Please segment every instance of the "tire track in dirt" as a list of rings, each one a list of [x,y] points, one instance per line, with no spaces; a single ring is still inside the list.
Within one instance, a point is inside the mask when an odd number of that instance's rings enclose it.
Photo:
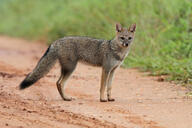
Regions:
[[[125,110],[121,108],[115,108],[111,109],[106,109],[106,111],[110,112],[114,112],[123,114],[127,114],[129,116],[125,116],[125,117],[128,121],[132,123],[140,126],[144,128],[164,128],[166,127],[159,126],[158,123],[150,120],[145,120],[144,117],[139,116],[130,112],[130,111]]]
[[[116,127],[121,128],[125,128],[122,126],[117,126],[117,125],[107,121],[101,121],[95,118],[87,117],[83,115],[67,111],[66,111],[62,109],[49,108],[49,103],[48,103],[44,101],[38,101],[41,102],[41,105],[36,104],[35,107],[31,108],[31,104],[29,102],[25,101],[20,101],[20,97],[19,97],[15,95],[8,94],[5,92],[1,92],[0,95],[0,101],[1,103],[5,103],[7,104],[0,105],[4,108],[11,109],[9,108],[15,109],[18,111],[25,112],[33,114],[36,114],[44,117],[48,117],[49,119],[49,120],[67,123],[67,124],[71,124],[83,127],[90,128],[90,127],[95,128],[99,127],[108,128],[114,128]],[[25,122],[26,121],[30,123],[37,122],[41,124],[53,127],[54,125],[49,124],[45,122],[37,120],[31,120],[26,118],[22,118],[22,116],[19,116],[15,114],[11,114],[3,113],[0,112],[2,116],[3,115],[14,116],[16,119],[21,120]],[[42,108],[42,104],[44,104],[43,106]],[[38,112],[40,111],[41,113]]]

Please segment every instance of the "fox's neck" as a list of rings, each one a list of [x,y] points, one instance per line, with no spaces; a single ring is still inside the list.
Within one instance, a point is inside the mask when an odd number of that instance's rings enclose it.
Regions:
[[[128,54],[129,49],[129,45],[128,47],[122,47],[118,45],[116,38],[115,37],[112,41],[111,39],[111,48],[114,52],[116,54],[123,60]]]

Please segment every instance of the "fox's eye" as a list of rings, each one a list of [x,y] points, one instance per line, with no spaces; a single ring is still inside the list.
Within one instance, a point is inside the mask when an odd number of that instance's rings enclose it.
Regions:
[[[131,40],[132,38],[133,37],[129,37],[128,40]]]
[[[126,39],[124,37],[120,37],[121,41],[122,40]]]

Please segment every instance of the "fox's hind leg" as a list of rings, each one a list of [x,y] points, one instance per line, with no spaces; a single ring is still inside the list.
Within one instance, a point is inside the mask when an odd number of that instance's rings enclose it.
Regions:
[[[58,81],[57,82],[57,87],[60,94],[63,100],[67,101],[71,101],[73,99],[71,98],[67,97],[65,93],[64,92],[64,88],[66,84],[67,79],[69,78],[70,74],[63,75],[61,72],[61,75]]]
[[[58,81],[57,82],[57,87],[60,94],[63,100],[67,101],[71,101],[72,100],[71,96],[70,98],[66,95],[64,90],[65,90],[66,83],[68,79],[74,70],[76,66],[76,63],[78,62],[73,63],[75,62],[71,63],[67,63],[67,66],[66,64],[62,64],[61,62],[61,67],[62,67],[61,71],[61,75]]]

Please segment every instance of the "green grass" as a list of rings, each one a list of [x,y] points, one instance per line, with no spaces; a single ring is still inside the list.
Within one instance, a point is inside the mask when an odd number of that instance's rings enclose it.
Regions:
[[[49,43],[58,38],[69,35],[83,35],[101,38],[111,39],[115,34],[115,23],[119,22],[126,26],[136,22],[137,26],[136,38],[128,58],[126,58],[124,65],[126,67],[136,67],[141,69],[144,71],[150,71],[154,75],[169,75],[168,79],[187,84],[192,83],[192,0],[104,0],[45,0],[0,0],[0,34],[2,34],[36,40],[44,40]]]

